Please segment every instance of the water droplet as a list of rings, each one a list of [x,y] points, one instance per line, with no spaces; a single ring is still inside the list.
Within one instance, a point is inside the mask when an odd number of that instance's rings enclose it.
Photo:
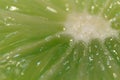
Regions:
[[[65,65],[69,63],[68,59],[67,61],[66,61],[62,64]]]
[[[10,57],[11,56],[7,56],[6,59],[9,59]]]
[[[94,60],[93,59],[92,57],[89,57],[89,60],[90,62]]]
[[[20,62],[17,62],[16,65],[17,68],[20,64]]]
[[[96,53],[96,56],[100,55],[98,54],[100,53]]]
[[[15,6],[10,6],[9,10],[11,11],[15,11],[19,9]]]
[[[113,6],[113,4],[112,4],[109,6],[110,10]]]
[[[104,18],[107,19],[109,17],[105,14],[104,13]]]
[[[69,11],[69,8],[67,6],[66,11]]]
[[[110,56],[108,56],[110,61],[114,59]]]
[[[58,13],[56,12],[58,11],[53,8],[49,6],[47,6],[46,9],[54,13]]]
[[[117,4],[120,5],[120,1],[117,1]]]
[[[113,38],[110,38],[110,41],[113,41]]]
[[[67,30],[65,29],[67,28],[63,28],[63,31]]]
[[[50,39],[54,36],[49,36],[44,39],[47,41],[52,40]]]
[[[73,42],[73,39],[70,39],[70,42]]]
[[[14,18],[9,16],[10,17],[5,17],[4,19],[4,23],[3,21],[4,25],[9,26],[14,24],[12,23],[15,19]]]
[[[108,66],[108,68],[112,68],[112,66]]]
[[[117,55],[117,60],[120,61],[120,59]]]
[[[95,48],[98,48],[98,45],[94,45]]]
[[[9,60],[9,64],[14,65],[16,62],[12,60]]]
[[[104,65],[101,64],[102,71],[106,70],[105,69]]]
[[[37,66],[38,66],[42,63],[40,62],[41,61],[37,62]]]
[[[22,71],[21,73],[22,77],[24,74]]]
[[[117,74],[115,73],[113,73],[113,77],[116,78],[117,78]]]
[[[113,52],[117,55],[119,54],[115,51],[117,50],[112,50],[112,52]]]
[[[59,34],[56,35],[58,39],[59,38],[62,36]]]
[[[19,55],[20,57],[20,54],[16,54],[15,56],[14,54],[14,58],[18,57]]]
[[[91,6],[91,8],[93,11],[95,7],[93,6]]]
[[[113,18],[108,21],[112,22],[116,21],[116,18]]]
[[[69,5],[70,4],[65,4],[66,8],[65,10],[68,11],[70,10]]]
[[[70,66],[67,66],[65,70],[66,70],[66,71],[70,69]]]
[[[80,1],[76,0],[75,1],[75,3],[78,3]]]

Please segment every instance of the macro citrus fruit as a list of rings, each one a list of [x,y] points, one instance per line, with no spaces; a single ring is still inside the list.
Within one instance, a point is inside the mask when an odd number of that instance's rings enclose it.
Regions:
[[[8,0],[0,0],[0,80],[120,80],[120,0]]]

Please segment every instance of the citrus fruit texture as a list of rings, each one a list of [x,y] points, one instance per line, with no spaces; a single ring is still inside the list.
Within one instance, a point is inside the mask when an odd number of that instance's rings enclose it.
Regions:
[[[120,0],[8,0],[0,0],[0,80],[120,80],[120,37],[119,33],[120,27]]]

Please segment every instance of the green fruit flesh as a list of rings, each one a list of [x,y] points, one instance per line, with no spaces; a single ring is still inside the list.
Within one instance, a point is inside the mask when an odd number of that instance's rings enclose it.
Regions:
[[[70,35],[63,34],[64,30],[64,23],[66,19],[67,15],[73,12],[83,13],[85,11],[91,15],[101,16],[106,20],[111,22],[111,27],[119,33],[120,27],[120,1],[118,0],[62,0],[8,0],[0,0],[0,80],[120,80],[120,43],[120,34],[116,37],[112,36],[107,38],[102,41],[98,39],[92,39],[87,43],[81,40],[74,41]]]

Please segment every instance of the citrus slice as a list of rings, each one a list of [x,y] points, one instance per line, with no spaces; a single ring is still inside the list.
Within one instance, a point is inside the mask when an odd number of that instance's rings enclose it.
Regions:
[[[0,80],[120,80],[120,40],[120,1],[118,0],[60,0],[4,0],[0,0]]]

